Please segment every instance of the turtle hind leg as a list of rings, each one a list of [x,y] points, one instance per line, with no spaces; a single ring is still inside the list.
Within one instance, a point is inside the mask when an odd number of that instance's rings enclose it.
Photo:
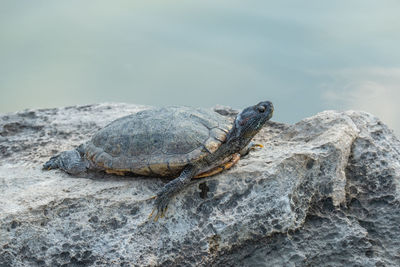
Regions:
[[[52,157],[51,156],[50,160],[49,160],[43,165],[43,169],[46,170],[56,169],[59,168],[58,161],[59,155],[57,155]]]
[[[48,161],[43,165],[43,169],[47,170],[56,169],[60,169],[70,174],[78,174],[86,171],[88,165],[86,159],[83,158],[80,153],[76,150],[69,150],[71,151],[66,151],[62,152],[58,155],[54,156]]]

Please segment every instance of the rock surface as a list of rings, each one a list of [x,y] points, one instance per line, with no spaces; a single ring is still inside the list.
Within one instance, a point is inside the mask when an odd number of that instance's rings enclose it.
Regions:
[[[366,113],[352,111],[344,112],[326,111],[292,125],[271,122],[256,137],[256,141],[264,144],[265,148],[252,152],[230,170],[210,178],[196,180],[170,203],[167,217],[157,222],[146,221],[152,209],[152,200],[147,200],[168,180],[142,177],[121,177],[99,173],[91,173],[77,178],[59,171],[43,171],[40,166],[54,153],[73,148],[88,139],[96,131],[114,119],[147,108],[143,106],[123,104],[100,104],[56,109],[32,110],[0,116],[0,266],[109,266],[156,265],[253,266],[400,266],[400,142],[380,120]],[[232,117],[233,110],[218,107],[218,111]]]

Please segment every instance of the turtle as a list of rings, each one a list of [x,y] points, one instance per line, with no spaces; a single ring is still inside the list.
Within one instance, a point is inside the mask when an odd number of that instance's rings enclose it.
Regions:
[[[155,220],[164,216],[171,198],[188,185],[192,178],[200,178],[214,175],[232,167],[240,158],[254,148],[263,146],[250,141],[272,116],[274,108],[270,101],[262,101],[255,105],[247,107],[237,114],[233,121],[228,118],[210,109],[181,106],[177,106],[147,109],[115,120],[94,134],[91,139],[72,150],[62,152],[50,158],[43,166],[44,170],[60,169],[70,174],[74,175],[90,171],[103,171],[107,173],[119,175],[133,175],[156,177],[168,177],[173,178],[167,183],[153,197],[155,201],[153,210],[149,217],[156,211]]]

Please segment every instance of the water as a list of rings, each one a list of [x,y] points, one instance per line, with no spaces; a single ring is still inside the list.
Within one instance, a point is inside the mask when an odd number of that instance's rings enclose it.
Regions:
[[[274,120],[292,123],[326,109],[361,109],[375,114],[400,134],[399,104],[400,64],[400,2],[396,0],[368,1],[257,1],[89,1],[22,1],[2,0],[0,6],[0,113],[30,108],[38,108],[102,102],[129,102],[138,104],[212,106],[220,104],[241,108],[262,100],[272,100],[275,105]]]

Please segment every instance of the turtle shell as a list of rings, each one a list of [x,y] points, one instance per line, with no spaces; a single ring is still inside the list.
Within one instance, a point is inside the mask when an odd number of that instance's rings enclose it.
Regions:
[[[167,107],[165,108],[149,109],[117,119],[96,133],[84,146],[85,155],[97,168],[112,172],[132,172],[140,175],[155,176],[176,176],[182,171],[183,167],[189,163],[194,163],[211,153],[215,152],[226,138],[227,134],[233,124],[225,117],[211,110],[207,109],[184,107]]]

